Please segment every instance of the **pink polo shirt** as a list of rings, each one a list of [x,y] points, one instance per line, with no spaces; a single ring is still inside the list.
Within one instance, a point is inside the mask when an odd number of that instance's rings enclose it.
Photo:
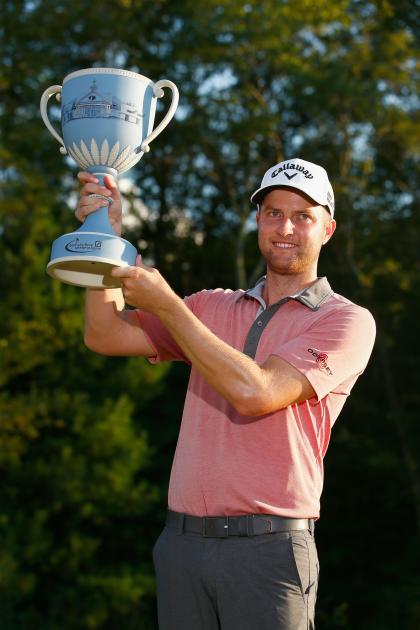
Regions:
[[[326,278],[321,278],[300,295],[283,301],[273,315],[262,309],[261,286],[251,291],[205,290],[185,298],[186,305],[218,337],[239,351],[247,351],[260,366],[272,355],[281,357],[305,375],[313,386],[316,396],[306,401],[257,418],[242,416],[209,385],[196,369],[192,367],[170,480],[168,503],[171,510],[199,516],[233,515],[265,513],[291,517],[318,517],[323,483],[323,458],[327,450],[332,427],[358,376],[363,372],[372,350],[375,336],[375,323],[369,311],[332,292]],[[157,354],[150,361],[188,360],[158,318],[148,313],[137,311],[140,324]]]

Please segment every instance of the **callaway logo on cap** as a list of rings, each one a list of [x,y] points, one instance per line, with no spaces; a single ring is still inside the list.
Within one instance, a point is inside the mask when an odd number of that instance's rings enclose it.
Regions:
[[[328,208],[332,218],[334,217],[334,194],[325,169],[318,165],[298,158],[287,160],[272,167],[266,172],[262,180],[260,188],[254,192],[251,197],[251,201],[256,204],[260,204],[267,193],[277,188],[282,187],[294,188],[301,191],[317,203]]]

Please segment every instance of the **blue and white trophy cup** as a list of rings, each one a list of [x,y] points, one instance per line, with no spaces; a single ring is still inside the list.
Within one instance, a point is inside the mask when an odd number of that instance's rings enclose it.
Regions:
[[[77,71],[66,76],[62,86],[56,85],[47,88],[41,98],[40,106],[42,119],[50,132],[61,144],[60,151],[63,155],[70,155],[81,168],[94,174],[103,186],[104,175],[110,174],[115,178],[135,165],[149,149],[149,145],[171,121],[177,107],[179,97],[177,87],[170,81],[165,79],[154,83],[148,78],[134,72],[110,68],[91,68]],[[51,258],[47,266],[47,273],[65,283],[89,288],[110,288],[120,286],[119,281],[111,276],[112,267],[134,265],[137,253],[136,248],[126,240],[116,235],[110,224],[108,216],[108,199],[104,196],[104,206],[88,216],[80,228],[55,240],[52,246]],[[63,138],[56,131],[49,120],[47,110],[48,101],[53,94],[61,104],[61,122]],[[157,99],[164,95],[164,88],[169,88],[172,93],[171,105],[161,122],[153,130]]]

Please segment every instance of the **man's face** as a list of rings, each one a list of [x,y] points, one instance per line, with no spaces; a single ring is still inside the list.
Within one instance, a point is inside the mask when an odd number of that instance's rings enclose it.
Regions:
[[[324,207],[317,205],[301,194],[288,189],[279,188],[268,193],[264,198],[257,213],[258,239],[260,250],[267,263],[268,268],[278,273],[289,275],[315,271],[321,247],[330,239],[335,229],[335,222]]]

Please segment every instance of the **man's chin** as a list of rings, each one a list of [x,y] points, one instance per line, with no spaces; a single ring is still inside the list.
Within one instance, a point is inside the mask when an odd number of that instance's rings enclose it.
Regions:
[[[267,261],[267,267],[271,272],[283,275],[293,275],[302,274],[305,270],[305,266],[302,262],[297,260],[281,263],[271,261]]]

